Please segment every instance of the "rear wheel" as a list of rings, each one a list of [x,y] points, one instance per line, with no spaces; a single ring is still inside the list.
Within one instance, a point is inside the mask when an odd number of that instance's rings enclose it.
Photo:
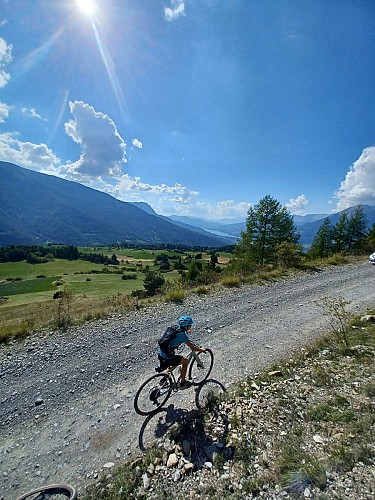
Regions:
[[[52,484],[47,486],[41,487],[30,491],[20,496],[15,500],[46,500],[51,498],[55,500],[62,499],[77,500],[77,495],[76,490],[74,487],[67,484]]]
[[[206,349],[204,353],[194,353],[195,355],[193,360],[190,364],[189,369],[189,378],[194,385],[198,385],[207,379],[211,372],[213,366],[214,358],[213,352],[209,349]]]
[[[149,415],[155,412],[164,405],[171,393],[172,389],[172,382],[170,377],[164,373],[154,375],[144,382],[138,390],[135,396],[134,403],[134,407],[136,412],[141,415]]]

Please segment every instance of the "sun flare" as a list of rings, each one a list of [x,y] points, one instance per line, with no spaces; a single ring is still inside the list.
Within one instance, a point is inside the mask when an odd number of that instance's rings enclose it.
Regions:
[[[92,0],[76,0],[77,2],[78,7],[81,11],[83,13],[88,16],[90,16],[94,15],[96,8],[95,2]]]

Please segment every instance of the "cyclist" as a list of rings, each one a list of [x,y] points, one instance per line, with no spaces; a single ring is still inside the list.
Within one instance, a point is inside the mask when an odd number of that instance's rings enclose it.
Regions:
[[[158,357],[160,364],[160,370],[163,371],[170,367],[181,365],[181,379],[180,388],[183,389],[190,387],[193,383],[185,378],[189,361],[186,357],[174,354],[174,350],[179,346],[184,343],[192,350],[198,352],[206,352],[205,348],[200,348],[190,341],[188,334],[192,326],[196,322],[188,315],[180,317],[177,322],[177,332],[169,344],[169,350],[172,355],[166,354],[159,346],[158,351]]]

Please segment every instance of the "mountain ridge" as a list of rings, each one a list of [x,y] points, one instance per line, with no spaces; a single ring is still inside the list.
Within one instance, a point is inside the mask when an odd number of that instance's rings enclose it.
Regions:
[[[71,181],[33,171],[10,163],[0,161],[0,246],[16,244],[44,244],[50,242],[73,244],[81,246],[93,246],[128,242],[142,244],[170,244],[219,248],[227,244],[228,240],[213,235],[209,233],[181,227],[157,215],[153,215],[132,204],[118,200],[107,194]]]

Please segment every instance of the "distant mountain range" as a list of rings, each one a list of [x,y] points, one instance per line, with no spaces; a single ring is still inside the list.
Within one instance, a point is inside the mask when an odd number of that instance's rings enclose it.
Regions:
[[[174,215],[169,217],[159,215],[146,203],[129,203],[118,200],[104,193],[67,180],[25,169],[13,164],[0,161],[0,246],[54,243],[74,244],[80,246],[95,246],[122,243],[149,244],[169,244],[219,248],[236,242],[246,228],[246,221],[212,220]],[[310,246],[317,231],[326,217],[330,218],[331,224],[336,224],[342,212],[332,214],[311,214],[303,216],[294,216],[294,221],[301,236],[301,243],[306,249]],[[363,206],[369,229],[375,222],[375,206]],[[345,210],[350,214],[356,207]]]
[[[118,243],[157,244],[164,243],[218,248],[230,243],[230,239],[216,236],[201,229],[186,225],[182,227],[171,220],[156,214],[148,205],[140,207],[133,204],[120,201],[104,193],[67,180],[25,169],[10,163],[0,162],[0,246],[27,244],[44,244],[49,242],[71,244],[82,246],[94,246]]]
[[[332,225],[335,225],[344,211],[350,215],[357,207],[352,207],[343,211],[332,214],[310,214],[302,216],[298,215],[293,216],[294,222],[300,235],[300,242],[306,250],[310,247],[317,232],[325,218],[329,218]],[[246,231],[246,222],[239,222],[229,223],[228,220],[219,220],[215,221],[190,217],[173,215],[169,217],[175,221],[184,221],[188,223],[199,227],[218,235],[224,235],[231,238],[234,242],[241,236],[241,232]],[[363,208],[365,216],[367,220],[367,225],[368,229],[372,227],[375,222],[375,206],[370,206],[364,205]]]

